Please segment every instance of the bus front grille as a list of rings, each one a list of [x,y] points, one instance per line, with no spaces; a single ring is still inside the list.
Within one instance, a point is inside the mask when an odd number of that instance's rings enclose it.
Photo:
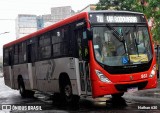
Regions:
[[[139,90],[140,90],[146,87],[146,86],[148,82],[149,81],[143,81],[145,82],[140,82],[132,84],[116,84],[115,86],[118,91],[127,91],[128,88],[132,88],[137,87],[138,89]]]

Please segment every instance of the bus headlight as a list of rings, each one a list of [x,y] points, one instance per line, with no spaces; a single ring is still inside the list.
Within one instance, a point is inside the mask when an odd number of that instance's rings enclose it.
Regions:
[[[96,73],[99,78],[102,82],[111,83],[111,82],[103,73],[98,70],[95,70]]]
[[[155,76],[156,72],[156,65],[154,65],[151,72],[149,77],[152,78]]]

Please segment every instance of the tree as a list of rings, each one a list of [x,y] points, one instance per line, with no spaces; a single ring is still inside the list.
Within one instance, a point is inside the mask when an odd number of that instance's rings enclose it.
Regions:
[[[131,11],[136,10],[137,0],[100,0],[97,4],[97,8],[95,9],[100,10],[106,10],[110,9],[119,10],[126,10]]]
[[[144,9],[144,13],[146,14],[147,18],[153,18],[154,21],[152,29],[152,32],[154,40],[159,42],[160,44],[160,1],[158,0],[148,0],[148,7],[147,5]]]
[[[159,42],[160,44],[160,0],[101,0],[97,3],[97,7],[96,10],[106,10],[110,9],[117,10],[125,10],[129,11],[142,12],[146,15],[147,19],[153,19],[154,21],[153,26],[151,30],[153,35],[153,38],[154,40]]]

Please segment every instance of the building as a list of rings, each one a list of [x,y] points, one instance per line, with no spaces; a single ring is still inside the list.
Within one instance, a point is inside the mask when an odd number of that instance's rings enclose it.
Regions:
[[[19,14],[16,20],[16,38],[19,38],[34,32],[37,31],[37,16],[35,15],[21,14]]]
[[[61,7],[55,7],[51,8],[51,18],[53,22],[54,23],[63,19],[71,16],[75,14],[76,13],[72,10],[71,6],[65,6]]]
[[[51,14],[37,16],[37,15],[20,14],[18,16],[16,20],[16,38],[19,38],[32,33],[38,30],[53,24],[56,22],[73,15],[74,14],[76,13],[72,10],[71,6],[64,6],[62,7],[55,7],[51,8]]]
[[[43,27],[46,27],[53,24],[53,21],[51,17],[51,14],[47,14],[49,15],[42,15],[43,23]]]
[[[71,6],[64,6],[60,7],[55,7],[51,8],[51,14],[39,16],[37,22],[38,20],[37,24],[38,22],[38,29],[41,29],[50,25],[54,24],[54,23],[59,21],[70,16],[74,15],[76,13],[72,10]]]
[[[37,16],[37,28],[38,30],[48,26],[52,24],[53,24],[53,22],[51,18],[51,14],[46,14],[48,15]]]

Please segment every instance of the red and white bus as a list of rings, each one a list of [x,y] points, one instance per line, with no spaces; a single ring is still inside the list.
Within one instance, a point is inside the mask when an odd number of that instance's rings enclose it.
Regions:
[[[22,97],[30,94],[34,94],[34,91],[41,91],[47,93],[61,94],[64,100],[68,102],[80,100],[72,98],[75,96],[78,97],[84,96],[86,97],[91,96],[94,98],[106,95],[111,95],[114,97],[119,97],[123,96],[124,92],[141,90],[153,88],[157,87],[156,59],[152,43],[152,39],[146,19],[142,13],[123,11],[95,11],[91,12],[83,12],[63,20],[43,29],[31,34],[4,45],[3,50],[4,67],[3,68],[5,84],[13,89],[19,89]]]

